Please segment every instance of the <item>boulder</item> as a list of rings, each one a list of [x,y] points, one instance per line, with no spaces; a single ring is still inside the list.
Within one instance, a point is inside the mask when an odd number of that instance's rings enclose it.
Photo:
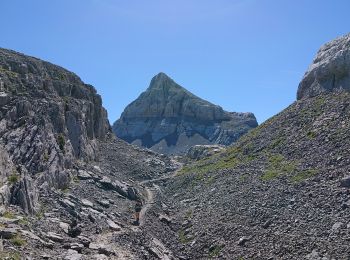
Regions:
[[[111,220],[109,219],[107,219],[107,223],[110,229],[114,231],[120,231],[121,229],[121,227],[117,224]]]
[[[0,238],[6,239],[10,239],[16,236],[18,231],[18,229],[16,228],[3,228],[1,229],[0,230]]]
[[[47,238],[55,242],[59,242],[60,243],[64,242],[64,238],[58,234],[53,232],[48,232],[46,235]]]
[[[90,175],[87,171],[81,170],[79,170],[78,173],[77,177],[82,180],[87,180],[92,178],[91,173]]]
[[[343,178],[340,180],[340,186],[346,188],[350,188],[350,176],[347,176]]]
[[[90,201],[86,199],[81,199],[81,202],[82,206],[87,207],[93,208],[94,204]]]

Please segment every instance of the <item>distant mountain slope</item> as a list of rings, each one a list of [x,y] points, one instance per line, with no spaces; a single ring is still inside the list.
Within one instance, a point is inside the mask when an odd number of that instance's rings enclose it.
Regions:
[[[212,104],[194,95],[176,83],[164,73],[159,73],[152,80],[148,89],[137,98],[136,100],[126,107],[120,119],[114,123],[113,130],[117,136],[127,141],[153,150],[161,153],[172,154],[182,153],[192,146],[198,144],[209,144],[213,143],[218,144],[228,145],[236,141],[241,136],[251,129],[257,126],[257,121],[252,113],[232,113],[224,111],[221,107]]]
[[[349,194],[350,182],[350,160],[349,156],[350,144],[350,116],[349,69],[346,65],[350,63],[349,49],[349,35],[323,46],[315,61],[320,67],[311,67],[299,87],[298,94],[299,100],[240,139],[236,144],[220,154],[198,161],[184,167],[179,176],[166,185],[162,200],[167,207],[168,215],[172,217],[172,225],[156,229],[157,223],[149,221],[152,230],[157,230],[157,236],[164,241],[168,241],[167,246],[184,259],[349,259],[350,251],[348,244],[350,237],[350,198]],[[342,77],[335,76],[336,80],[329,84],[328,75],[334,75],[335,66],[337,71],[343,71]],[[159,207],[155,214],[165,214],[165,207]],[[320,54],[329,47],[338,51]],[[343,55],[340,62],[332,63],[339,54]]]

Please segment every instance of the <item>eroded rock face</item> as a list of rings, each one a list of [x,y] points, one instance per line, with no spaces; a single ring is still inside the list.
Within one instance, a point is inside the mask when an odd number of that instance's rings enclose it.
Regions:
[[[350,91],[350,33],[348,35],[341,37],[330,42],[321,47],[312,63],[305,74],[299,86],[297,94],[297,99],[313,97],[322,93],[343,90]]]
[[[120,119],[113,124],[113,129],[116,135],[130,143],[133,143],[145,147],[150,148],[155,151],[168,154],[174,154],[186,152],[191,146],[198,144],[219,144],[228,145],[234,142],[242,135],[251,129],[257,126],[257,122],[253,113],[232,113],[224,111],[221,107],[199,98],[182,87],[175,82],[164,73],[159,73],[152,80],[148,89],[143,93],[136,100],[126,107]]]
[[[10,50],[0,49],[0,140],[3,144],[3,149],[7,152],[12,163],[16,166],[20,179],[12,189],[12,201],[20,204],[28,212],[32,212],[36,201],[30,201],[36,197],[34,189],[44,183],[57,188],[63,188],[69,183],[69,173],[68,169],[72,167],[76,158],[85,161],[96,159],[97,140],[102,140],[110,130],[106,112],[102,105],[101,98],[92,86],[84,84],[78,76],[58,66]]]

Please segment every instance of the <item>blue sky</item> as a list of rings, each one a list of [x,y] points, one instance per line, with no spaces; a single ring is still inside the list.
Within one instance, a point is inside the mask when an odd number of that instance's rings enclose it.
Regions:
[[[280,111],[294,101],[298,84],[319,47],[324,43],[350,31],[350,1],[345,0],[164,0],[32,0],[13,0],[0,2],[0,46],[32,55],[62,66],[76,73],[87,83],[94,85],[103,98],[103,102],[108,111],[111,124],[119,117],[125,106],[147,88],[152,77],[160,71],[165,72],[181,85],[201,97],[221,106],[228,111],[254,112],[259,122],[262,122]]]

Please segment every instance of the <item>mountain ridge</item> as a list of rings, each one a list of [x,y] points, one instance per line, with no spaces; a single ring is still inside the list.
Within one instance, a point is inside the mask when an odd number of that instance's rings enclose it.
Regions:
[[[257,125],[256,119],[252,113],[238,113],[225,111],[220,107],[198,97],[179,85],[164,73],[160,73],[153,77],[149,86],[138,98],[127,106],[119,119],[113,125],[113,129],[117,136],[131,143],[146,147],[162,153],[183,153],[191,146],[184,143],[188,142],[192,145],[201,144],[219,144],[228,145],[237,140],[242,135]]]

